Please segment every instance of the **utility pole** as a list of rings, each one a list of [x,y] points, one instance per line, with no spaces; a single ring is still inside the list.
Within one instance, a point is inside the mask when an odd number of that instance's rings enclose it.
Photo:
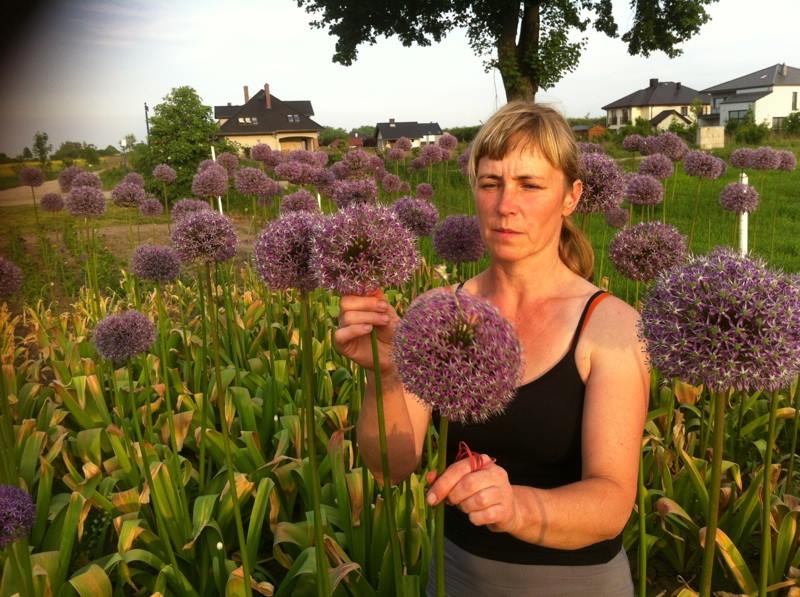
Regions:
[[[149,146],[149,119],[148,115],[149,111],[149,108],[146,102],[144,104],[145,117],[146,127],[147,143]]]

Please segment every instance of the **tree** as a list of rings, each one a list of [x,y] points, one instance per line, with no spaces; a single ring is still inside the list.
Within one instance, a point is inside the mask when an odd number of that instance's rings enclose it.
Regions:
[[[27,160],[32,159],[33,155],[29,147],[25,147],[22,152],[21,157],[23,160]]]
[[[415,0],[296,0],[307,12],[320,16],[310,24],[318,28],[327,28],[338,38],[333,61],[350,66],[357,57],[358,46],[363,43],[375,44],[378,36],[398,36],[403,45],[427,46],[440,41],[451,29],[465,27],[470,45],[476,54],[485,57],[486,71],[496,67],[501,75],[507,98],[533,100],[538,90],[550,88],[566,74],[574,70],[586,45],[586,38],[574,41],[573,31],[585,32],[589,25],[611,37],[617,37],[617,25],[612,14],[612,0],[427,0],[423,2]],[[681,53],[678,44],[692,37],[709,18],[704,7],[717,0],[630,0],[634,12],[631,29],[622,36],[631,54],[646,56],[659,49],[672,58]]]
[[[44,132],[37,131],[34,136],[33,152],[35,156],[40,163],[42,168],[46,167],[49,161],[49,156],[52,149],[52,145],[48,144],[48,135]]]
[[[330,145],[334,140],[339,139],[348,140],[348,133],[344,129],[336,127],[325,127],[319,134],[319,144],[325,146]]]

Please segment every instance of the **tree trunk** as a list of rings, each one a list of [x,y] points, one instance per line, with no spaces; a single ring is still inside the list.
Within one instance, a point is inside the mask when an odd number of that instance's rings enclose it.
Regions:
[[[507,101],[517,100],[534,101],[538,86],[538,78],[533,57],[537,55],[540,29],[539,2],[525,0],[520,24],[519,4],[511,3],[503,15],[501,31],[497,41],[498,66],[503,82]],[[519,40],[516,39],[519,25]]]

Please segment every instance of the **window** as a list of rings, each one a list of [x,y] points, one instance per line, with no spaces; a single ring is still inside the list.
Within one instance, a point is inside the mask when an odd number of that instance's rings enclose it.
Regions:
[[[300,122],[300,118],[299,115],[295,114],[288,114],[287,117],[289,122],[296,122],[296,123]]]
[[[682,106],[681,109],[681,113],[683,116],[687,116],[688,114],[688,106]]]
[[[252,125],[258,124],[258,118],[256,117],[251,117],[247,116],[249,117],[238,117],[238,120],[239,124],[243,124]]]
[[[794,111],[798,110],[798,92],[793,92],[792,95],[792,111]]]
[[[772,124],[772,128],[775,130],[780,130],[782,129],[785,118],[783,117],[773,117]]]
[[[622,109],[622,124],[628,124],[630,121],[629,116],[629,112],[627,108]]]
[[[735,122],[747,120],[748,110],[732,110],[728,112],[728,122]]]

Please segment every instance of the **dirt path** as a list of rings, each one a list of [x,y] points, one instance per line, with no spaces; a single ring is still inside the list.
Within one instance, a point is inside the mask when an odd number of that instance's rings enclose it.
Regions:
[[[27,186],[19,186],[0,191],[0,207],[10,206],[33,205],[32,200],[31,188]],[[61,193],[57,179],[45,181],[41,186],[35,188],[37,204],[46,193]],[[103,191],[107,200],[110,196],[110,191]]]

